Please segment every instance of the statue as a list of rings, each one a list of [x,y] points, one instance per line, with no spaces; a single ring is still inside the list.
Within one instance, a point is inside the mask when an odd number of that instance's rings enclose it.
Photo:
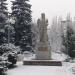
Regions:
[[[41,19],[39,19],[38,18],[37,23],[39,30],[39,39],[38,50],[36,52],[37,56],[36,54],[37,59],[46,60],[50,59],[51,57],[50,46],[49,45],[47,31],[48,21],[49,20],[45,19],[45,14],[43,12],[41,15]]]

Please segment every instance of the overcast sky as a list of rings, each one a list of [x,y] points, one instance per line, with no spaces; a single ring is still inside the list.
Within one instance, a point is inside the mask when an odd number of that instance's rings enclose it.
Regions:
[[[32,11],[33,21],[35,18],[35,20],[40,17],[40,15],[43,11],[45,13],[47,18],[49,19],[49,24],[51,22],[53,17],[56,16],[63,16],[64,17],[68,14],[66,13],[71,13],[72,18],[74,15],[75,17],[75,0],[30,0],[30,4],[32,5],[32,9],[31,7]],[[8,0],[9,4],[9,6],[10,6],[10,2],[9,1],[11,0]],[[9,7],[9,8],[10,8],[10,7]]]

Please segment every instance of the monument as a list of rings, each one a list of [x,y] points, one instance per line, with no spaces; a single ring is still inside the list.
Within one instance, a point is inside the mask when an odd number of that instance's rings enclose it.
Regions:
[[[45,14],[43,12],[41,15],[41,19],[38,19],[37,22],[38,27],[39,31],[39,37],[38,50],[36,52],[36,59],[39,60],[50,60],[51,58],[51,54],[50,47],[48,39],[47,31],[48,21],[49,20],[45,19]]]
[[[45,19],[45,15],[43,12],[41,15],[41,19],[38,19],[37,22],[38,27],[39,31],[39,38],[38,49],[36,51],[36,59],[34,60],[26,60],[28,61],[24,60],[23,63],[25,65],[40,65],[53,66],[62,66],[62,65],[61,61],[58,61],[50,60],[51,58],[51,51],[48,39],[47,31],[48,21],[49,20]]]

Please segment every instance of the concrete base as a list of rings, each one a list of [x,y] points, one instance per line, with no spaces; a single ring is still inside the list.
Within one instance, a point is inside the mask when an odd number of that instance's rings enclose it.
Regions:
[[[61,61],[57,61],[45,60],[33,60],[29,61],[23,61],[23,65],[33,65],[46,66],[62,66],[62,62]]]
[[[36,52],[36,59],[39,60],[50,60],[51,58],[51,53],[49,49],[47,48],[49,47],[39,47],[37,51]]]
[[[51,58],[49,52],[45,51],[38,51],[36,57],[37,60],[50,60]]]

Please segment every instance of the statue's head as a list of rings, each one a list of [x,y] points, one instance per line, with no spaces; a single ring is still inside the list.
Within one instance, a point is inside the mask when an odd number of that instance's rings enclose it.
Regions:
[[[45,19],[45,13],[42,13],[41,15],[42,19]]]

